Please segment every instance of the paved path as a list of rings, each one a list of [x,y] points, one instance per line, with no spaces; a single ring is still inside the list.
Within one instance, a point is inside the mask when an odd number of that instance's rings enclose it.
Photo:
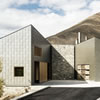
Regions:
[[[41,84],[42,86],[45,85],[43,86],[56,87],[100,87],[100,82],[90,81],[86,81],[72,80],[52,80]]]
[[[96,99],[100,97],[100,87],[96,87],[86,88],[79,88],[73,87],[75,88],[65,87],[51,87],[53,88],[48,88],[43,90],[36,93],[34,93],[26,97],[19,99],[17,100],[98,100]]]

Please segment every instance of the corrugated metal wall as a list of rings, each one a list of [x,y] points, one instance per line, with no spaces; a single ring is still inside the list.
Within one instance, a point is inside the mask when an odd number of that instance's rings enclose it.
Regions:
[[[2,77],[4,81],[7,86],[24,86],[31,85],[31,26],[28,26],[24,28],[9,35],[5,37],[0,39],[0,58],[2,61],[3,68],[2,73],[0,76]],[[22,77],[14,77],[14,66],[19,66],[20,68],[20,66],[24,67],[24,76]]]

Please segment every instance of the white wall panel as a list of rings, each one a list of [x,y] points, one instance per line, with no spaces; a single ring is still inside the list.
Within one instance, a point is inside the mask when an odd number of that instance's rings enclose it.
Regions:
[[[14,32],[14,33],[0,39],[0,57],[2,60],[3,66],[3,70],[1,75],[0,75],[4,80],[5,84],[8,86],[26,86],[31,85],[31,26],[27,26],[29,27],[26,27],[18,31]],[[23,66],[24,68],[24,77],[14,77],[14,66]]]

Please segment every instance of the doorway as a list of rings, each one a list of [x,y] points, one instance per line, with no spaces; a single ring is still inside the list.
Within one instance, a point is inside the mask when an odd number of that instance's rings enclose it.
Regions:
[[[35,83],[46,82],[48,79],[48,63],[46,62],[34,62],[34,75],[35,73],[34,78]]]
[[[34,70],[34,79],[35,83],[39,83],[39,62],[34,62],[34,67],[35,65]]]
[[[86,64],[81,64],[77,66],[77,73],[78,71],[77,79],[82,80],[89,80],[90,78],[90,65]]]

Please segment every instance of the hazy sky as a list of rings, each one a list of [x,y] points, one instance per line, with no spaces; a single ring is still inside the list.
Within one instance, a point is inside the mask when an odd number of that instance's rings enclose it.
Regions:
[[[0,0],[0,36],[2,36],[10,33],[14,31],[30,24],[34,24],[33,25],[42,35],[46,37],[57,33],[66,29],[76,24],[82,20],[83,20],[89,16],[90,16],[100,11],[100,0]]]

